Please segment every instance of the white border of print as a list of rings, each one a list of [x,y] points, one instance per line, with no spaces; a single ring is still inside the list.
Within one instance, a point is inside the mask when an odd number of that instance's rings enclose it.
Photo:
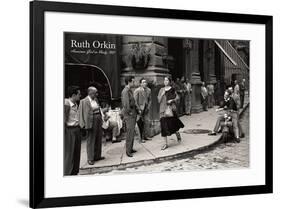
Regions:
[[[265,185],[265,179],[265,66],[265,25],[198,21],[152,18],[128,17],[101,15],[46,12],[45,17],[45,194],[46,198],[51,197],[59,197],[106,194],[140,192],[208,188],[255,185]],[[85,176],[63,177],[63,122],[63,81],[63,35],[64,31],[96,33],[106,33],[163,36],[227,39],[251,40],[250,58],[251,62],[250,81],[251,90],[250,129],[251,140],[250,147],[250,168],[237,170],[211,170],[201,171],[199,176],[198,171],[182,172],[152,173],[130,175],[126,174],[108,176]]]

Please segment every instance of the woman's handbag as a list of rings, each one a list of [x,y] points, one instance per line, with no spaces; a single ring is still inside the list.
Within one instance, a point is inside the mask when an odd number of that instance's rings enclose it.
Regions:
[[[167,117],[173,117],[174,115],[173,110],[171,106],[172,105],[167,105],[167,108],[165,109],[164,116]]]

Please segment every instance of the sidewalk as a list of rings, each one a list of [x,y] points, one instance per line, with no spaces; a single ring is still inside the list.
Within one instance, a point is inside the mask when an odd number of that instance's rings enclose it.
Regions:
[[[215,110],[217,108],[215,107],[205,112],[194,114],[190,116],[183,116],[180,118],[185,125],[180,131],[182,138],[182,142],[178,143],[175,135],[168,137],[169,148],[165,150],[160,150],[164,142],[160,134],[153,137],[151,141],[146,141],[146,143],[139,143],[138,137],[135,137],[134,145],[134,149],[137,150],[133,157],[127,157],[125,153],[125,140],[119,143],[103,142],[102,154],[105,158],[104,160],[98,161],[93,165],[89,165],[87,162],[86,145],[86,141],[83,141],[81,148],[80,175],[86,174],[101,173],[108,172],[115,169],[123,169],[129,167],[144,165],[173,159],[204,150],[219,141],[221,135],[219,134],[215,136],[208,136],[206,132],[213,130],[218,114]],[[239,109],[241,114],[249,104],[248,98],[245,98],[245,104],[243,109]]]

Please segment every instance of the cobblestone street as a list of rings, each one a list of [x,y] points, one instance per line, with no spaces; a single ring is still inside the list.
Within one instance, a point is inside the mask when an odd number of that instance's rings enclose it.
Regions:
[[[249,108],[247,108],[243,114],[241,119],[241,123],[245,133],[245,138],[241,139],[240,143],[225,143],[220,144],[215,147],[205,151],[202,153],[183,159],[177,159],[160,163],[140,166],[132,168],[128,168],[121,170],[114,170],[106,174],[125,173],[148,172],[155,172],[185,170],[185,171],[192,170],[215,169],[226,169],[241,168],[245,168],[249,166]]]

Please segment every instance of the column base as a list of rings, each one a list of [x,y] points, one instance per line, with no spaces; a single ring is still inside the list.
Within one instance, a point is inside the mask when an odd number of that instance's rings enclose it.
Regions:
[[[212,84],[216,84],[217,82],[216,77],[217,76],[213,74],[209,74],[209,82]]]
[[[147,133],[149,137],[154,137],[154,136],[159,134],[161,132],[160,121],[158,120],[150,120],[148,130],[147,128]]]
[[[192,93],[191,111],[191,113],[198,113],[203,111],[203,108],[201,102],[201,85],[202,83],[200,73],[193,72],[191,75]]]

